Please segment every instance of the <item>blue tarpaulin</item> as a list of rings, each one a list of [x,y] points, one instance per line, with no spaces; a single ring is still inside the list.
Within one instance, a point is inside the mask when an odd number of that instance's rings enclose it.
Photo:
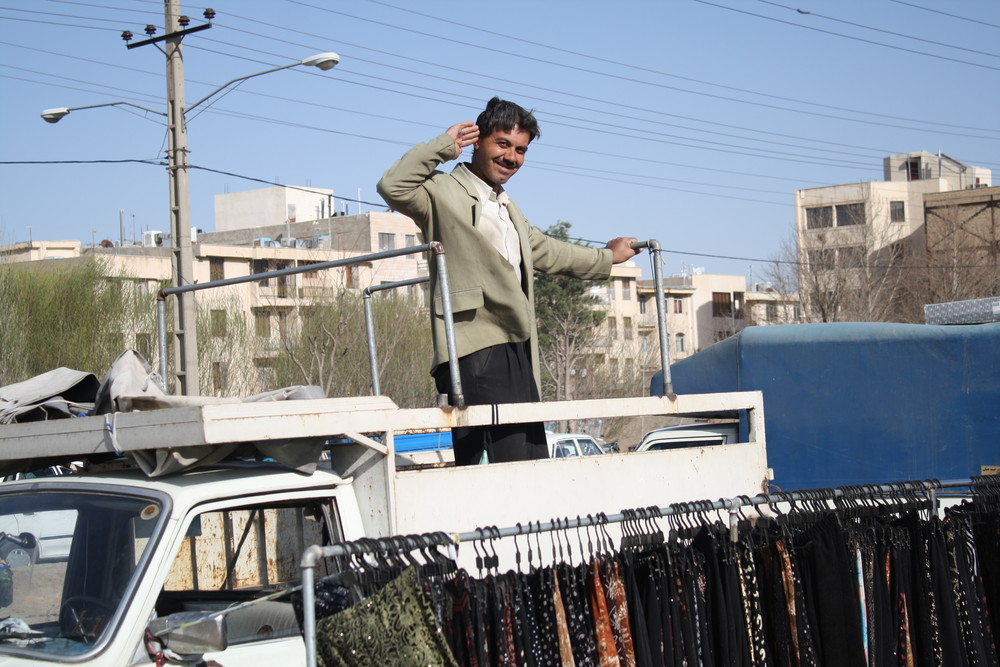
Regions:
[[[775,471],[774,483],[785,490],[934,478],[944,480],[982,474],[982,466],[1000,466],[1000,323],[965,325],[929,325],[886,323],[820,323],[749,328],[670,366],[674,392],[683,394],[759,390],[763,393],[768,464]],[[660,394],[662,377],[653,378],[652,393]]]

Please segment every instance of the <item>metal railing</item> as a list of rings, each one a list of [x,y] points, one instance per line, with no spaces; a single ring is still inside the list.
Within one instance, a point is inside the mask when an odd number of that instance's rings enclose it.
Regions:
[[[265,280],[347,266],[429,251],[433,253],[438,268],[438,288],[441,296],[448,361],[457,359],[457,350],[444,245],[437,241],[426,244],[379,252],[361,256],[316,263],[236,277],[161,289],[158,294],[157,303],[159,365],[162,389],[167,392],[168,358],[166,311],[166,296]],[[669,362],[669,340],[666,321],[666,310],[660,254],[661,246],[656,239],[632,243],[634,249],[646,248],[650,251],[654,282],[660,353],[660,364],[663,375],[663,395],[673,393]],[[428,282],[430,277],[422,277],[365,288],[363,292],[366,322],[366,335],[372,379],[372,391],[375,396],[381,394],[370,294],[379,291]],[[449,363],[449,371],[453,389],[455,407],[465,408],[465,401],[457,363]]]
[[[166,297],[179,294],[266,280],[290,275],[313,272],[430,251],[434,254],[438,272],[438,286],[442,296],[442,306],[448,359],[457,359],[457,351],[444,246],[437,241],[426,244],[399,249],[383,251],[355,257],[308,264],[301,266],[200,283],[164,288],[159,291],[157,298],[157,318],[159,361],[161,387],[167,392],[168,359]],[[466,407],[457,364],[449,364],[456,407]],[[414,282],[430,280],[425,277]],[[374,348],[370,345],[370,357]],[[377,372],[373,376],[377,383]]]
[[[380,374],[377,357],[377,351],[374,324],[374,317],[371,299],[374,292],[389,290],[418,284],[429,283],[429,276],[422,277],[370,286],[363,290],[363,300],[369,361],[372,380],[371,385],[373,395],[381,395]]]

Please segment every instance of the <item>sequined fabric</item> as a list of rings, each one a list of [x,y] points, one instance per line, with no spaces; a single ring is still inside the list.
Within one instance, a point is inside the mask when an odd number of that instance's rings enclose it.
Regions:
[[[409,568],[374,595],[346,610],[317,622],[317,658],[324,667],[407,667],[424,666],[459,667],[451,653],[422,588],[418,585],[415,569]]]

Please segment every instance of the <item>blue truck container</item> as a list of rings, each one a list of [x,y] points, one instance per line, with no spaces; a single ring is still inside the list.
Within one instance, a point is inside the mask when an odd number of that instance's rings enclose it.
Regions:
[[[763,394],[768,461],[774,472],[774,484],[785,490],[924,479],[958,479],[985,473],[984,468],[1000,466],[1000,322],[966,325],[929,325],[886,323],[830,323],[748,327],[733,336],[670,366],[674,392],[682,394],[760,390]],[[662,374],[656,374],[650,392],[659,395],[662,390]]]

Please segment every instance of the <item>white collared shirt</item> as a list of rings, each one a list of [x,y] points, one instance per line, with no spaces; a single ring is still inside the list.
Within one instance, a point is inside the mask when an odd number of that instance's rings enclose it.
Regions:
[[[470,175],[476,185],[478,198],[482,209],[479,222],[478,229],[514,269],[519,283],[521,280],[521,254],[518,234],[510,218],[507,208],[509,197],[503,188],[497,193],[484,181],[476,175],[463,163],[456,166],[456,169],[461,167]]]

